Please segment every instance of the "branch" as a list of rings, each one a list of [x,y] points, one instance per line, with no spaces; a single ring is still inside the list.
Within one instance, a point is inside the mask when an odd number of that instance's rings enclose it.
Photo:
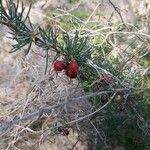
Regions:
[[[95,111],[89,114],[79,118],[70,122],[69,123],[69,124],[73,124],[77,122],[78,122],[90,117],[99,112],[109,105],[111,102],[115,97],[117,93],[118,92],[115,92],[108,102],[101,107]]]
[[[9,130],[15,127],[15,125],[22,124],[26,122],[35,118],[36,117],[40,117],[44,115],[48,115],[49,116],[54,109],[55,111],[63,107],[67,104],[67,102],[63,102],[61,103],[60,103],[56,105],[46,107],[42,108],[39,110],[30,114],[26,115],[21,118],[6,122],[0,125],[0,134],[2,134],[8,130]],[[103,91],[92,93],[87,94],[79,97],[73,98],[68,102],[75,102],[83,100],[88,100],[88,98],[95,96],[99,96],[103,94],[110,93],[114,93],[115,91],[115,95],[119,92],[124,91],[129,92],[130,90],[131,89],[124,88],[122,89],[115,89],[107,91]],[[87,116],[86,116],[79,118],[79,122],[80,121],[88,117],[92,116],[92,115],[106,107],[111,101],[111,100],[109,101],[98,110],[97,111],[92,113]],[[75,123],[77,121],[71,121],[73,122],[69,122],[71,123]],[[113,96],[112,96],[113,98],[115,97]]]
[[[1,134],[5,132],[9,129],[9,130],[11,129],[16,125],[21,124],[33,119],[34,118],[39,116],[40,117],[44,115],[50,115],[53,109],[57,109],[62,107],[67,103],[63,102],[65,103],[61,103],[53,106],[49,106],[41,109],[28,115],[26,115],[21,118],[17,119],[7,122],[4,123],[0,125],[0,132]]]
[[[120,9],[117,7],[115,5],[111,0],[108,0],[108,1],[112,6],[119,16],[123,24],[125,25],[125,23],[122,16],[120,12]]]

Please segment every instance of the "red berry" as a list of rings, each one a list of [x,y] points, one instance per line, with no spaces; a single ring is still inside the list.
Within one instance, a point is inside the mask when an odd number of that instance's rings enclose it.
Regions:
[[[58,61],[58,60],[54,62],[53,66],[55,71],[62,71],[64,68],[65,67],[62,61]]]
[[[71,61],[69,64],[69,70],[76,71],[77,71],[78,67],[79,69],[79,64],[75,61]]]
[[[65,71],[65,74],[72,79],[72,78],[76,78],[77,76],[77,72],[75,71],[73,71],[69,69]]]

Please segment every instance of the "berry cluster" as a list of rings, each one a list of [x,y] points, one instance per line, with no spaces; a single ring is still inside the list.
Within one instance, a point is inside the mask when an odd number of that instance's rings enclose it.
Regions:
[[[67,76],[72,79],[77,77],[77,71],[79,67],[79,65],[77,61],[73,60],[69,62],[62,61],[58,60],[56,60],[55,62],[54,60],[53,66],[55,71],[60,71],[65,70],[65,72],[66,76]]]

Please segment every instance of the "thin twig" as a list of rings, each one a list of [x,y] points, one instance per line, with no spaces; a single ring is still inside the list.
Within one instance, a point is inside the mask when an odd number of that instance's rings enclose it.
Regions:
[[[110,0],[108,0],[110,4],[111,4],[114,9],[118,14],[123,24],[125,25],[125,23],[122,16],[119,8],[115,6],[115,4]]]
[[[91,124],[97,133],[99,137],[104,144],[106,148],[110,148],[109,147],[106,142],[106,141],[102,136],[92,121],[90,121]]]
[[[92,116],[102,110],[110,104],[111,102],[115,97],[117,93],[118,92],[115,92],[108,102],[101,107],[95,111],[89,114],[79,118],[75,120],[69,122],[68,124],[73,124],[77,122],[79,122],[83,120]]]

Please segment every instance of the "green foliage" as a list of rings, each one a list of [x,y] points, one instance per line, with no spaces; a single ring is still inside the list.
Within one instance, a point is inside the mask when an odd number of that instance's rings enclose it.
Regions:
[[[31,7],[31,5],[25,19],[23,19],[23,16],[25,8],[22,2],[22,9],[20,13],[18,9],[19,4],[19,0],[15,6],[14,2],[10,0],[7,4],[8,14],[1,2],[1,7],[0,11],[1,17],[1,21],[0,23],[5,25],[9,27],[13,36],[13,38],[18,43],[12,46],[13,47],[11,52],[13,52],[23,49],[21,48],[25,48],[25,54],[27,55],[29,52],[31,48],[33,43],[38,46],[42,48],[46,53],[46,64],[45,73],[46,73],[48,65],[48,51],[50,50],[54,50],[57,54],[58,55],[61,53],[66,56],[67,61],[68,60],[73,59],[77,60],[80,64],[85,63],[87,58],[90,58],[91,54],[91,48],[88,44],[88,38],[86,37],[80,37],[83,36],[78,33],[80,32],[75,32],[73,37],[71,37],[66,33],[57,32],[57,29],[50,28],[49,30],[45,30],[39,27],[37,32],[36,30],[36,33],[33,29],[33,26],[30,20],[29,15]],[[26,21],[30,22],[29,26],[26,25]],[[59,38],[62,34],[62,38],[61,42],[60,42]]]
[[[105,139],[107,139],[109,145],[114,145],[121,146],[128,150],[133,150],[137,149],[142,150],[148,150],[150,145],[149,144],[150,140],[149,139],[150,132],[149,127],[145,124],[149,124],[150,120],[149,119],[149,114],[140,99],[135,99],[135,95],[133,95],[128,98],[128,103],[127,101],[125,105],[122,105],[121,101],[120,103],[116,102],[119,100],[115,99],[114,98],[114,102],[102,112],[100,112],[94,116],[91,120],[92,121],[99,132],[102,131],[105,133]],[[96,149],[103,149],[103,144],[104,141],[99,140],[96,146]],[[141,120],[142,119],[138,116],[142,116],[145,120]],[[135,102],[132,102],[134,98]]]
[[[1,1],[0,8],[1,8],[0,10],[1,18],[0,23],[3,24],[7,25],[11,31],[11,33],[13,37],[17,42],[17,44],[13,45],[13,48],[11,52],[15,52],[15,51],[19,50],[24,47],[27,46],[25,53],[28,54],[29,51],[31,47],[33,41],[33,37],[31,35],[33,32],[32,24],[31,24],[29,16],[28,16],[30,12],[31,6],[30,4],[30,6],[26,16],[24,20],[23,17],[25,8],[22,2],[22,7],[20,13],[18,9],[19,3],[19,2],[15,5],[12,0],[8,0],[10,1],[7,1],[7,7],[8,11],[7,12],[3,6],[2,2]],[[26,24],[27,21],[30,22],[30,27],[27,27]]]
[[[47,12],[47,16],[51,17],[55,17],[61,14],[60,13],[58,10],[52,10],[54,11],[49,11]]]
[[[91,48],[88,44],[87,46],[88,38],[89,37],[81,37],[80,39],[79,34],[79,33],[77,30],[74,36],[70,38],[68,34],[66,33],[63,34],[63,40],[64,42],[62,46],[61,45],[61,50],[65,53],[67,60],[72,59],[72,58],[78,61],[80,65],[81,64],[84,64],[88,58],[89,60],[91,56]]]
[[[81,19],[85,19],[90,16],[90,12],[82,11],[78,11],[80,10],[73,12],[73,15]]]
[[[73,4],[79,1],[80,0],[67,0],[67,2]]]
[[[102,112],[96,114],[92,119],[96,128],[100,133],[101,129],[105,134],[106,138],[108,141],[109,145],[118,145],[123,147],[128,150],[132,150],[136,149],[143,150],[149,150],[149,142],[150,131],[148,126],[150,122],[149,114],[150,112],[150,95],[148,90],[144,90],[141,92],[136,90],[135,94],[126,97],[125,99],[127,93],[118,93],[111,104]],[[96,46],[96,50],[92,58],[95,64],[101,68],[104,68],[111,73],[116,76],[119,80],[123,81],[128,73],[129,70],[124,72],[121,64],[118,57],[109,56],[109,54],[112,50],[112,47],[106,43],[100,46]],[[83,86],[86,91],[95,92],[95,91],[112,89],[113,88],[121,88],[123,85],[111,81],[107,81],[103,80],[103,76],[103,72],[100,72],[102,77],[98,77],[98,74],[93,75],[93,79],[90,75],[90,80],[83,81]],[[141,72],[133,72],[133,77],[130,79],[134,84],[135,89],[140,87],[144,89],[150,85],[149,80],[149,75],[141,76]],[[104,95],[93,97],[90,99],[95,108],[98,108],[106,103],[111,99],[111,95],[107,94],[102,94]],[[99,141],[96,145],[96,149],[104,149],[104,141]],[[96,78],[100,81],[93,85]],[[101,119],[97,119],[101,116],[103,118],[101,122],[98,121]],[[142,119],[138,116],[143,116],[143,121]],[[94,132],[90,135],[95,134]]]
[[[52,11],[48,11],[47,16],[52,17],[58,17],[59,15],[62,16],[60,15],[64,16],[60,18],[59,17],[60,21],[59,23],[62,28],[66,30],[76,29],[79,28],[80,24],[79,21],[80,23],[79,19],[83,20],[82,21],[88,17],[89,17],[90,13],[88,12],[82,11],[78,11],[80,10],[72,12],[72,14],[70,15],[66,13],[63,13],[66,15],[62,15],[62,13],[60,11],[56,10],[50,10]]]
[[[149,51],[145,54],[144,55],[140,61],[140,64],[146,67],[150,66],[150,51]]]

